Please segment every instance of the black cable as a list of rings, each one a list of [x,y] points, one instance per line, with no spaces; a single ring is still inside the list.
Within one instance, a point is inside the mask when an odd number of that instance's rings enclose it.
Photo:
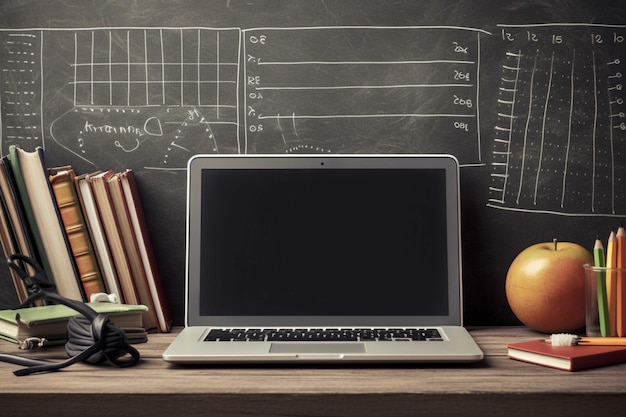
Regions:
[[[32,260],[22,255],[12,255],[8,260],[9,266],[15,270],[24,281],[30,295],[20,306],[28,306],[38,300],[45,300],[59,303],[68,306],[81,314],[71,318],[68,322],[68,338],[65,348],[70,359],[59,362],[45,360],[25,358],[12,355],[0,354],[0,361],[28,367],[14,372],[15,376],[21,376],[41,372],[56,371],[79,361],[84,361],[94,364],[108,360],[114,365],[120,367],[127,367],[135,365],[140,359],[139,352],[129,344],[125,333],[111,322],[107,316],[98,313],[86,304],[64,298],[57,294],[42,289],[41,284],[48,282],[42,268]],[[22,264],[30,264],[36,271],[32,278]]]
[[[52,364],[56,363],[55,362],[43,359],[42,360],[38,359],[34,359],[28,358],[12,355],[4,354],[0,354],[0,361],[24,366],[32,366],[41,365],[43,361]]]

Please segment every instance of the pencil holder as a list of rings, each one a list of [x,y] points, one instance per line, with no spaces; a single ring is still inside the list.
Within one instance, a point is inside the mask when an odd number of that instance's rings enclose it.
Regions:
[[[626,268],[616,268],[598,267],[588,264],[583,266],[585,270],[586,326],[586,335],[594,337],[626,336]]]

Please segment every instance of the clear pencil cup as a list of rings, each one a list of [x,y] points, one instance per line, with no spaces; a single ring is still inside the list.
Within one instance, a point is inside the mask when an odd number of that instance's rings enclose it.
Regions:
[[[626,336],[626,268],[618,268],[597,267],[592,265],[584,265],[585,273],[586,325],[586,336],[593,337]]]

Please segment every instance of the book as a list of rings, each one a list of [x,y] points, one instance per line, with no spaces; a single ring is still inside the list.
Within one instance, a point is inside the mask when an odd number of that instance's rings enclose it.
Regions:
[[[24,210],[18,193],[17,186],[8,157],[5,155],[0,160],[0,200],[4,216],[3,221],[3,251],[6,258],[15,254],[20,254],[35,260],[39,263],[41,263],[35,250],[32,236],[28,226]],[[12,278],[16,292],[17,297],[20,303],[24,301],[28,295],[25,283],[13,268],[9,268],[9,272]],[[35,272],[34,268],[29,263],[23,263],[22,267],[32,276]],[[45,301],[39,300],[34,303],[37,305],[44,305]]]
[[[90,183],[86,180],[89,175],[96,175],[100,172],[95,173],[80,175],[75,178],[75,184],[77,192],[91,238],[107,293],[117,295],[121,303],[125,302],[113,261],[103,228]]]
[[[0,310],[0,336],[4,339],[17,343],[31,337],[45,338],[50,341],[67,339],[67,324],[70,318],[80,313],[67,306],[59,304],[49,305],[16,309]],[[103,302],[85,303],[99,314],[105,314],[118,328],[139,329],[144,327],[143,320],[143,313],[148,309],[144,305],[131,305]]]
[[[8,219],[16,241],[16,245],[19,253],[34,259],[36,258],[36,252],[34,248],[33,238],[27,224],[25,213],[18,193],[17,186],[10,162],[7,155],[0,159],[0,196],[2,199],[2,203],[7,213]]]
[[[129,264],[134,285],[137,292],[139,303],[147,305],[149,310],[143,319],[148,329],[157,328],[158,322],[155,309],[142,260],[139,250],[138,243],[133,230],[130,218],[129,210],[125,200],[118,174],[113,174],[108,178],[107,183],[112,205],[119,228],[120,236]]]
[[[173,322],[157,264],[142,205],[138,187],[133,171],[128,169],[118,175],[121,184],[131,221],[143,264],[159,325],[159,330],[163,332],[169,332]]]
[[[9,257],[9,256],[18,252],[16,240],[13,232],[6,207],[4,203],[4,199],[2,198],[0,210],[0,244],[5,259]],[[10,267],[9,269],[17,297],[20,303],[24,301],[28,296],[27,288],[17,272]]]
[[[18,191],[26,216],[28,226],[32,234],[39,259],[50,280],[55,284],[57,293],[66,298],[82,301],[86,299],[78,274],[77,270],[54,198],[52,188],[47,177],[42,148],[38,147],[32,152],[26,151],[12,144],[9,148],[9,159],[16,182]]]
[[[107,182],[115,174],[110,170],[93,175],[89,175],[85,178],[91,186],[96,205],[102,224],[104,232],[111,254],[123,296],[124,302],[128,304],[140,304],[139,298],[136,290],[130,265],[124,246],[119,226],[111,198]]]
[[[92,294],[104,292],[105,288],[93,247],[76,190],[74,170],[70,167],[51,168],[49,178],[69,243],[75,261],[86,298],[89,299]]]
[[[626,346],[606,346],[590,345],[584,346],[580,345],[574,346],[555,346],[543,340],[534,340],[507,344],[508,356],[513,359],[568,371],[577,371],[585,369],[604,366],[619,363],[626,362]]]

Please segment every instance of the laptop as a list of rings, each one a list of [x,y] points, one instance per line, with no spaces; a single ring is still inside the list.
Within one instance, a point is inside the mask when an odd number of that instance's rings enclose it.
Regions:
[[[462,324],[462,300],[460,234],[459,167],[455,157],[447,155],[296,155],[234,156],[198,155],[188,161],[187,214],[186,316],[185,327],[163,353],[163,360],[175,363],[293,362],[312,363],[356,362],[473,362],[483,359],[483,353]]]

